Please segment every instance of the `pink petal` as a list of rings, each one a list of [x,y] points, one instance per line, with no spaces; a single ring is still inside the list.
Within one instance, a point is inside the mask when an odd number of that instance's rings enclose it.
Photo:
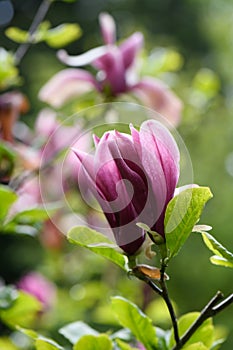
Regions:
[[[90,91],[94,88],[98,90],[99,88],[97,83],[93,76],[89,72],[79,69],[66,69],[59,72],[52,77],[42,88],[39,93],[39,98],[43,101],[48,103],[52,106],[56,108],[60,107],[65,103],[72,98],[79,96]]]
[[[123,57],[119,49],[119,48],[114,46],[104,55],[93,63],[94,66],[104,72],[104,84],[109,86],[112,93],[114,95],[124,92],[127,90],[125,73],[126,73],[123,60]]]
[[[75,56],[69,56],[65,50],[59,50],[57,54],[58,58],[64,63],[69,66],[78,67],[84,66],[90,64],[95,60],[99,58],[103,55],[109,50],[108,46],[102,46],[91,49],[83,54],[82,54]]]
[[[114,44],[116,39],[116,27],[115,22],[112,16],[107,13],[102,13],[99,15],[99,19],[102,36],[105,44]]]
[[[133,64],[137,54],[141,49],[143,46],[144,39],[142,33],[140,32],[136,32],[132,35],[122,43],[119,47],[123,57],[123,60],[125,68],[126,69],[128,68]]]
[[[139,83],[135,84],[131,89],[145,105],[155,110],[163,116],[175,126],[179,125],[181,117],[181,113],[183,105],[181,100],[161,81],[154,78],[147,77],[142,79]]]

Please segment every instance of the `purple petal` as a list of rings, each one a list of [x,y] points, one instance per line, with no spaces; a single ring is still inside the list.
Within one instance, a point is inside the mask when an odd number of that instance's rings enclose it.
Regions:
[[[145,105],[155,110],[163,116],[175,126],[179,124],[181,117],[181,113],[183,105],[181,100],[160,80],[153,78],[147,77],[142,79],[139,83],[135,84],[131,89]]]
[[[43,101],[48,103],[52,106],[56,108],[60,107],[70,99],[81,95],[94,89],[100,89],[95,79],[89,72],[79,69],[66,69],[59,72],[52,77],[42,88],[39,93],[39,98]]]
[[[142,33],[140,32],[136,32],[127,39],[124,41],[122,43],[119,47],[123,57],[123,60],[125,68],[126,69],[128,68],[133,64],[137,54],[141,49],[143,46],[144,39]]]
[[[107,13],[102,13],[99,15],[99,19],[102,36],[105,44],[114,44],[116,39],[116,29],[115,22],[112,16]]]
[[[107,53],[93,63],[94,66],[99,69],[103,71],[105,75],[104,79],[104,83],[109,86],[113,95],[120,93],[126,92],[127,90],[125,72],[126,74],[123,59],[123,57],[118,47],[112,47]]]
[[[173,196],[179,176],[179,151],[176,143],[169,131],[159,122],[152,120],[148,120],[141,125],[140,132],[141,160],[146,172],[150,178],[154,195],[156,199],[157,219],[159,219],[159,223],[157,224],[156,228],[159,233],[163,234],[163,226],[164,212],[167,204]]]
[[[57,56],[60,60],[62,62],[69,66],[75,67],[79,67],[84,66],[90,64],[94,61],[102,56],[108,52],[109,48],[108,46],[102,46],[91,49],[83,54],[82,54],[75,56],[69,56],[65,50],[59,50],[57,54]]]

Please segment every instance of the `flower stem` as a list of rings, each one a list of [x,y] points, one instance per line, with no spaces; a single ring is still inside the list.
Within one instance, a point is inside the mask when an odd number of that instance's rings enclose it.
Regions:
[[[15,54],[15,61],[18,65],[28,50],[31,44],[30,40],[31,41],[33,39],[33,35],[36,31],[41,22],[43,21],[49,9],[52,2],[52,0],[43,0],[40,6],[39,7],[37,12],[32,22],[28,32],[29,32],[29,42],[25,43],[20,45],[16,51]]]
[[[171,301],[169,296],[168,291],[165,280],[165,271],[167,266],[164,262],[164,260],[162,260],[161,268],[160,273],[161,274],[159,283],[160,283],[161,288],[162,292],[161,295],[165,302],[169,312],[171,319],[174,332],[174,336],[176,343],[177,346],[179,346],[180,342],[180,340],[177,322],[177,318]]]
[[[179,343],[174,346],[172,350],[180,350],[187,342],[196,331],[203,323],[204,321],[220,312],[232,303],[233,303],[233,294],[232,294],[220,303],[216,305],[219,301],[223,299],[223,295],[219,290],[216,294],[210,301],[203,309],[200,314],[200,315],[195,321],[181,338]]]

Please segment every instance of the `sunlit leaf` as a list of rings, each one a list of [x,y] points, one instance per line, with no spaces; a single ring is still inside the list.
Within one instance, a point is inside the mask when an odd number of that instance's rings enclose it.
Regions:
[[[126,299],[119,297],[114,297],[110,300],[112,300],[112,305],[114,313],[118,320],[120,324],[124,327],[129,328],[136,338],[142,343],[143,343],[147,350],[152,350],[156,349],[157,343],[158,341],[156,336],[156,332],[151,320],[134,304]]]
[[[184,347],[185,350],[207,350],[210,348],[207,348],[202,342],[198,342]]]
[[[54,28],[48,30],[44,39],[48,45],[54,48],[59,48],[63,47],[76,40],[80,37],[82,33],[81,29],[78,24],[64,23]]]
[[[5,89],[13,85],[17,85],[20,83],[19,72],[16,66],[15,67],[15,62],[14,57],[12,53],[7,51],[3,48],[0,48],[0,89]]]
[[[110,350],[114,347],[113,346],[111,339],[108,336],[104,334],[101,334],[97,336],[91,335],[86,335],[80,338],[73,348],[75,350]]]
[[[228,250],[220,243],[210,234],[206,232],[201,232],[203,240],[206,245],[210,251],[212,251],[215,255],[210,258],[210,259],[213,264],[228,267],[233,267],[233,253],[232,253]]]
[[[30,36],[28,32],[17,27],[10,27],[6,29],[5,33],[8,38],[17,43],[25,43],[29,42],[29,40]]]
[[[29,337],[34,340],[35,344],[36,350],[65,350],[59,344],[52,339],[45,337],[34,331],[34,330],[22,328],[23,327],[17,327],[18,330]]]
[[[222,257],[215,255],[211,257],[210,256],[210,261],[215,265],[227,267],[233,268],[233,261],[228,260]]]
[[[137,350],[138,348],[131,347],[128,343],[126,343],[123,341],[119,339],[117,339],[116,342],[119,348],[119,349],[124,350]]]
[[[41,303],[36,299],[32,296],[23,292],[19,292],[19,296],[10,308],[5,310],[0,310],[0,317],[3,321],[5,323],[10,326],[14,326],[18,325],[24,327],[30,327],[36,318],[38,314],[38,313],[41,309]]]
[[[115,246],[112,241],[111,241],[106,237],[102,234],[96,231],[86,227],[78,226],[71,229],[68,234],[68,239],[70,242],[86,248],[96,253],[97,254],[102,256],[113,262],[119,266],[123,269],[127,271],[127,257],[122,254],[116,251],[113,247]]]
[[[5,350],[18,350],[18,346],[17,348],[16,345],[12,342],[10,338],[8,338],[5,336],[6,337],[1,337],[0,340],[0,349]]]
[[[78,322],[75,322],[68,324],[60,329],[59,328],[59,333],[61,334],[66,338],[73,344],[77,343],[77,342],[82,336],[87,335],[98,335],[99,333],[88,325],[81,321],[76,321]]]
[[[35,344],[36,350],[56,350],[58,349],[61,350],[65,349],[52,340],[47,338],[42,337],[38,337],[35,342]]]
[[[185,346],[185,350],[187,345],[188,346],[196,344],[195,343],[199,344],[200,343],[208,349],[210,348],[214,341],[214,328],[212,323],[212,319],[209,318],[201,325],[188,341]],[[192,312],[184,315],[178,320],[178,326],[180,338],[184,334],[198,317],[199,317],[200,313],[196,312]],[[170,341],[170,344],[169,344],[171,348],[175,345],[174,334],[172,329]],[[197,349],[194,346],[193,349]],[[201,346],[199,350],[202,350]],[[203,350],[205,349],[204,347]]]
[[[5,218],[12,204],[16,201],[17,197],[16,193],[9,188],[9,187],[1,185],[0,188],[0,221],[3,221]]]
[[[3,286],[1,287],[0,288],[0,309],[7,309],[11,307],[18,297],[18,292],[15,287],[11,286]]]
[[[165,216],[165,232],[166,242],[169,253],[169,258],[174,257],[179,251],[189,236],[192,231],[194,226],[200,218],[203,208],[206,203],[212,196],[210,189],[206,187],[199,187],[195,188],[190,188],[183,191],[178,195],[173,198],[168,204]]]

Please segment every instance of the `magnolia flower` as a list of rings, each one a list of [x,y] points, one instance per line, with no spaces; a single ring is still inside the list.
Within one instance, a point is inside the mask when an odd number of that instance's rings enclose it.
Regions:
[[[70,56],[63,50],[58,52],[58,58],[69,66],[78,67],[91,64],[97,72],[96,76],[82,69],[76,68],[71,68],[65,69],[54,75],[44,86],[39,93],[39,98],[56,108],[60,107],[69,100],[90,91],[95,90],[108,98],[114,98],[124,93],[130,93],[134,95],[145,105],[164,115],[174,125],[179,124],[182,107],[182,102],[165,84],[158,79],[147,77],[139,79],[134,68],[137,56],[143,45],[143,36],[141,32],[136,32],[117,46],[116,41],[115,23],[112,17],[106,13],[102,13],[99,18],[102,37],[105,45],[100,47],[95,48],[79,56]]]
[[[40,274],[36,272],[30,272],[22,277],[18,282],[17,285],[18,288],[23,291],[34,296],[36,298],[42,303],[43,307],[44,311],[45,310],[51,307],[54,303],[56,296],[56,290],[55,285]]]
[[[154,120],[148,120],[142,124],[139,132],[131,125],[131,135],[126,134],[115,131],[108,131],[100,139],[94,136],[96,147],[95,154],[89,154],[73,149],[79,161],[79,183],[87,185],[83,192],[89,189],[99,203],[113,232],[116,242],[128,255],[135,254],[142,244],[145,238],[145,232],[135,224],[141,222],[146,224],[152,229],[164,237],[164,216],[167,205],[174,195],[179,175],[179,151],[175,141],[169,131],[160,123]]]

